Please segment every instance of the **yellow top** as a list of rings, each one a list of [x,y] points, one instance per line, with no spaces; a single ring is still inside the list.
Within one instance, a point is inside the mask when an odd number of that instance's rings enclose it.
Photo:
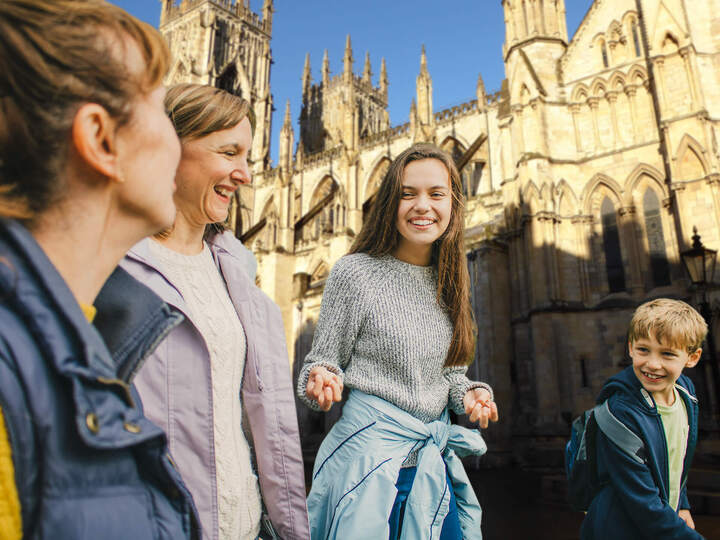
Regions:
[[[674,510],[678,510],[681,478],[687,446],[689,428],[688,417],[684,402],[677,390],[673,388],[674,396],[674,403],[670,406],[657,405],[658,412],[661,416],[668,448],[669,478],[669,504]]]
[[[22,536],[22,526],[20,505],[15,482],[15,475],[8,435],[2,410],[0,408],[0,540],[19,540]]]
[[[92,323],[97,313],[97,309],[92,305],[85,304],[81,303],[80,306],[85,316],[89,323]]]

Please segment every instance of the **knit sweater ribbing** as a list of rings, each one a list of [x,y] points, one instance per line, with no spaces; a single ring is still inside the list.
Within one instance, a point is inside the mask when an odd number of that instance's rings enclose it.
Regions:
[[[463,397],[468,390],[481,387],[491,390],[485,383],[471,382],[465,375],[467,367],[443,367],[452,338],[453,326],[447,313],[437,300],[437,278],[435,268],[418,266],[403,262],[391,256],[375,257],[362,253],[343,256],[334,266],[327,280],[312,348],[306,358],[298,380],[297,395],[312,409],[319,410],[316,403],[307,399],[305,391],[310,371],[317,366],[323,366],[341,376],[345,385],[385,399],[424,422],[437,420],[447,405],[457,413],[464,414]]]

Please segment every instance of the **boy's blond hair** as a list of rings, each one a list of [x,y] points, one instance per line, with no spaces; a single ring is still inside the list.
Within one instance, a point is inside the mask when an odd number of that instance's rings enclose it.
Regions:
[[[628,340],[632,343],[640,339],[654,338],[660,343],[692,353],[700,348],[708,332],[707,324],[701,315],[691,306],[683,301],[664,298],[660,298],[644,303],[637,308],[631,321],[628,336]]]

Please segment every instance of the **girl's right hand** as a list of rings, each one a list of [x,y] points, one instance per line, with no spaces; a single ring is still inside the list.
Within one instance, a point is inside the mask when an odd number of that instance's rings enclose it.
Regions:
[[[322,366],[317,366],[310,371],[306,388],[306,395],[311,401],[316,401],[322,410],[326,412],[330,409],[334,402],[339,402],[342,398],[343,385],[338,376]]]

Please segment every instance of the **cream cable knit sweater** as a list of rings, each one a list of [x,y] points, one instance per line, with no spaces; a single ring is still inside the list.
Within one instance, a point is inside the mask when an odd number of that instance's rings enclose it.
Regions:
[[[319,364],[344,377],[344,385],[385,399],[426,423],[438,419],[446,406],[459,413],[464,414],[463,397],[468,390],[481,387],[492,391],[488,384],[470,381],[465,375],[467,367],[444,368],[443,364],[450,345],[453,329],[450,319],[436,299],[436,273],[433,267],[422,267],[403,262],[389,255],[379,258],[360,253],[344,256],[335,264],[326,283],[320,314],[311,351],[307,356],[298,381],[297,395],[311,408],[319,410],[317,404],[307,399],[305,393],[309,372]]]
[[[150,245],[164,272],[184,298],[192,321],[197,327],[205,341],[210,354],[214,424],[214,435],[219,531],[222,540],[254,540],[260,531],[261,501],[257,479],[252,469],[249,446],[242,430],[242,415],[240,395],[247,345],[244,330],[231,301],[225,284],[206,243],[201,254],[188,256],[175,252],[152,240]]]

